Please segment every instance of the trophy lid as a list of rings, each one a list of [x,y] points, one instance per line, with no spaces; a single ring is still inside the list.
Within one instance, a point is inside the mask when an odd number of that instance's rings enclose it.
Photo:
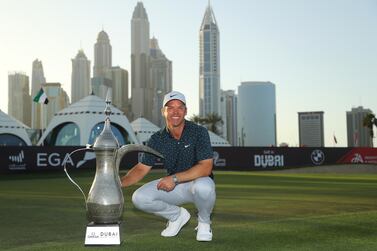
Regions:
[[[97,137],[95,142],[93,146],[93,149],[102,150],[114,149],[118,149],[119,148],[119,144],[111,129],[111,124],[109,116],[110,116],[111,112],[110,106],[111,102],[111,89],[110,87],[107,93],[105,113],[106,115],[104,126],[104,127],[100,135]]]
[[[108,118],[106,118],[104,127],[101,133],[97,138],[93,146],[93,149],[104,150],[111,149],[115,149],[119,148],[119,144],[111,129],[110,123],[110,119]]]

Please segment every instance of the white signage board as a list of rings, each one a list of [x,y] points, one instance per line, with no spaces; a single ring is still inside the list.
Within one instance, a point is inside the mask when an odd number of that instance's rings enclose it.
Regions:
[[[114,224],[110,225],[88,225],[86,228],[85,241],[85,245],[120,245],[121,243],[120,232],[120,228],[118,224]]]

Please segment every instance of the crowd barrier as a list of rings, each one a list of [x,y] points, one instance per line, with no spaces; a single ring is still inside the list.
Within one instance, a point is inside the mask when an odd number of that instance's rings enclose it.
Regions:
[[[363,163],[377,164],[377,148],[342,148],[338,147],[334,148],[324,147],[317,148],[309,147],[214,147],[214,166],[215,170],[241,170],[245,171],[264,170],[270,170],[290,168],[340,164]],[[55,170],[62,170],[65,164],[68,169],[84,169],[95,168],[95,154],[92,150],[78,151],[70,155],[70,153],[83,147],[41,147],[37,146],[21,147],[8,147],[4,146],[0,148],[0,172],[32,171]],[[133,152],[126,155],[121,162],[120,169],[128,169],[137,163],[141,153]],[[155,168],[163,168],[163,160],[157,160]]]

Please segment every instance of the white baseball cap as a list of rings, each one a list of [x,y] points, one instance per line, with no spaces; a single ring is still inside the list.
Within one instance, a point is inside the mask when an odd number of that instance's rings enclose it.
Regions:
[[[164,108],[168,102],[172,100],[179,100],[185,104],[186,106],[186,100],[184,94],[181,93],[177,91],[173,91],[169,93],[164,96],[163,105]]]

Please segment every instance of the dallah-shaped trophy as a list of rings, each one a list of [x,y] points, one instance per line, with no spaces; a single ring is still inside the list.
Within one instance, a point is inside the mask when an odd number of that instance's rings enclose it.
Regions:
[[[134,144],[125,145],[119,148],[119,143],[111,130],[110,113],[111,115],[109,92],[111,96],[111,91],[109,91],[106,100],[106,106],[105,111],[106,117],[103,130],[96,139],[93,147],[96,157],[96,173],[86,201],[87,218],[89,222],[86,229],[85,245],[121,245],[120,228],[124,205],[124,199],[121,187],[121,183],[119,175],[119,166],[122,159],[125,154],[132,151],[147,152],[163,158],[161,154],[147,146]]]

